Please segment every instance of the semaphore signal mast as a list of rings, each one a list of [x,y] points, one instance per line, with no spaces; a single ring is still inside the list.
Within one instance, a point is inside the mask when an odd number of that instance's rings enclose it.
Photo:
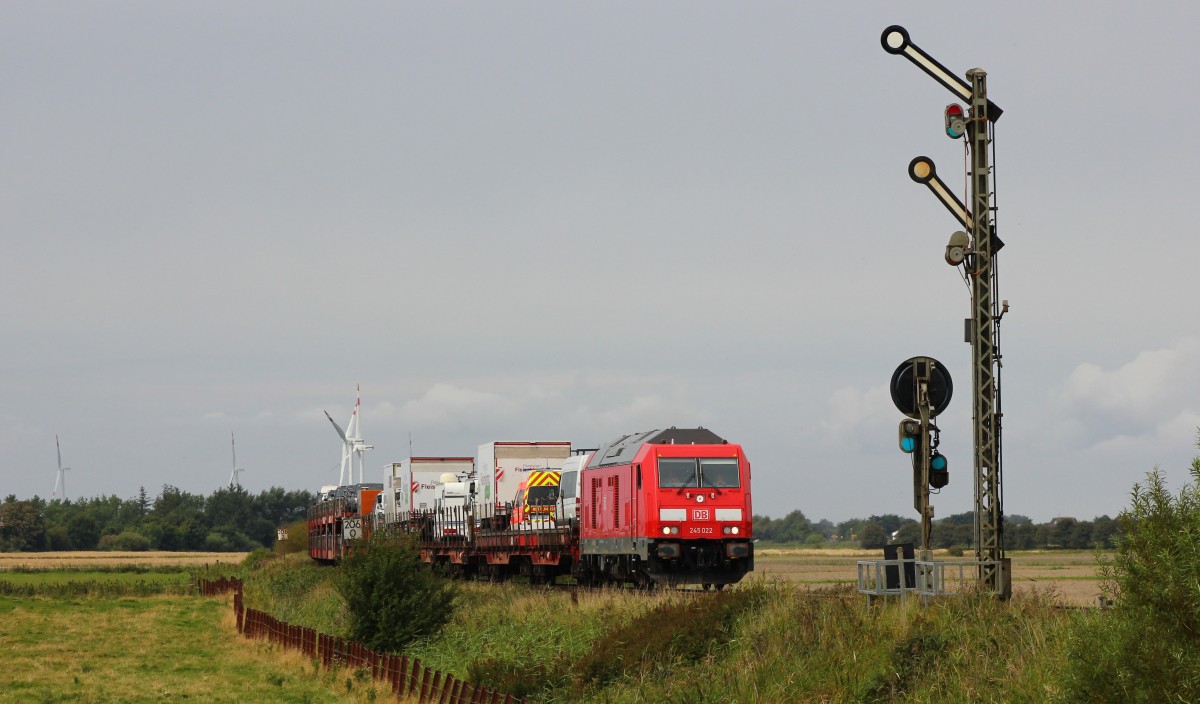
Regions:
[[[972,351],[974,446],[975,542],[980,582],[1003,600],[1011,594],[1011,575],[1003,547],[1002,468],[999,321],[1008,309],[1007,301],[998,301],[995,258],[1003,243],[996,234],[989,148],[993,149],[994,125],[1003,111],[987,98],[986,72],[979,68],[969,69],[965,81],[913,44],[907,31],[897,24],[885,29],[880,39],[885,52],[903,56],[970,106],[950,105],[944,110],[945,133],[953,139],[964,138],[969,157],[970,208],[957,199],[938,177],[932,160],[922,155],[913,159],[909,166],[910,179],[927,186],[967,231],[952,233],[944,258],[949,265],[963,268],[963,277],[969,280],[972,317],[966,320],[966,336]]]

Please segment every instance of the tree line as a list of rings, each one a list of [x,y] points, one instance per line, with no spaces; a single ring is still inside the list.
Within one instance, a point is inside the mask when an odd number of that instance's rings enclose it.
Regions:
[[[160,493],[151,499],[143,486],[135,498],[123,499],[114,495],[75,500],[18,499],[10,494],[0,506],[0,551],[141,550],[197,551],[246,551],[275,544],[277,528],[304,518],[315,497],[307,490],[290,491],[275,486],[254,496],[241,487],[218,489],[208,496],[190,493],[170,485],[164,485]]]
[[[866,549],[876,549],[890,543],[920,543],[920,522],[893,514],[878,515],[852,519],[835,524],[827,520],[811,522],[798,509],[777,520],[760,514],[753,517],[754,535],[758,540],[818,546],[830,543],[853,542]],[[1006,549],[1112,549],[1119,529],[1118,522],[1105,515],[1088,521],[1063,517],[1038,525],[1026,516],[1015,514],[1003,517],[1003,541]],[[970,511],[933,521],[929,541],[932,548],[974,548],[974,512]]]

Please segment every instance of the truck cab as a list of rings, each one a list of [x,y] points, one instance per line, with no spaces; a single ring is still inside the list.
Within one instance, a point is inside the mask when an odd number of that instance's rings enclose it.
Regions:
[[[564,461],[560,482],[558,508],[556,520],[559,525],[573,526],[578,523],[582,476],[582,471],[594,453],[590,451],[573,455]]]
[[[435,527],[435,534],[445,539],[467,539],[473,526],[472,522],[471,509],[475,499],[476,481],[460,481],[458,476],[448,473],[442,475],[434,501]]]
[[[555,523],[556,509],[558,504],[561,473],[557,471],[534,471],[529,473],[527,479],[520,483],[514,497],[510,523],[514,527],[552,527]]]

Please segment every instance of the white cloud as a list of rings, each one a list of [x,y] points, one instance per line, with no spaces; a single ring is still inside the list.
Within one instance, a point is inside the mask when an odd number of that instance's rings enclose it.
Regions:
[[[403,404],[395,413],[395,421],[424,424],[484,417],[512,415],[518,410],[525,398],[519,394],[515,396],[471,389],[451,383],[439,382],[430,387],[421,397]]]
[[[863,444],[865,438],[867,444],[878,444],[878,438],[886,435],[886,426],[900,413],[894,409],[886,384],[865,389],[854,387],[844,387],[833,391],[829,398],[827,419],[820,422],[823,438],[834,444],[841,445],[846,443]]]
[[[1059,425],[1071,427],[1086,445],[1099,445],[1121,437],[1138,437],[1151,438],[1177,433],[1197,415],[1195,391],[1200,385],[1200,337],[1190,336],[1167,348],[1142,352],[1127,364],[1109,372],[1091,362],[1078,365],[1064,381],[1057,397],[1062,415],[1058,420]]]

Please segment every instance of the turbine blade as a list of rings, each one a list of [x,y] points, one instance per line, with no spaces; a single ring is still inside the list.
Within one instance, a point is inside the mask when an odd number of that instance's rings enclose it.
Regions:
[[[324,411],[325,414],[329,420],[333,425],[341,438],[346,441],[347,437],[345,432],[332,418],[328,412]]]
[[[61,457],[61,448],[57,434],[56,435],[56,447],[58,458],[58,466],[61,471],[62,466]]]

